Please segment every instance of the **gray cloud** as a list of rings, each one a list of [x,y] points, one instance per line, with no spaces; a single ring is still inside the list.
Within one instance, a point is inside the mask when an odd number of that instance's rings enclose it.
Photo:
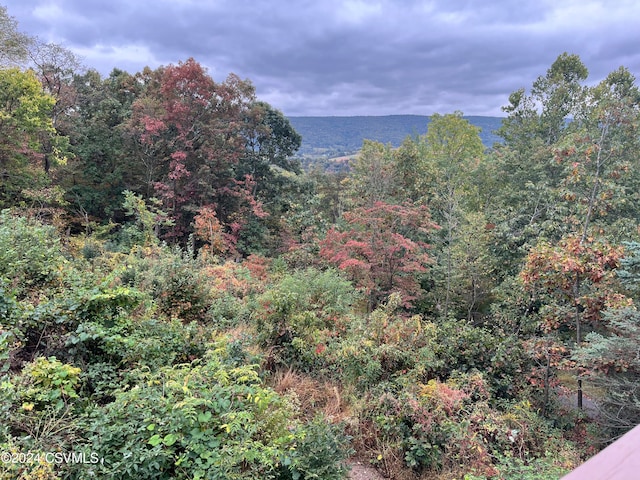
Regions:
[[[15,17],[23,31],[63,45],[84,56],[86,64],[106,75],[115,67],[132,72],[193,58],[205,65],[216,80],[223,80],[230,71],[253,81],[260,97],[289,115],[424,114],[461,110],[470,115],[498,115],[512,90],[529,86],[563,52],[577,53],[590,70],[593,83],[602,79],[607,73],[623,65],[636,75],[640,72],[639,33],[640,4],[634,0],[528,0],[517,2],[502,0],[473,1],[363,0],[286,1],[264,0],[114,0],[107,2],[92,0],[4,0],[9,14]]]

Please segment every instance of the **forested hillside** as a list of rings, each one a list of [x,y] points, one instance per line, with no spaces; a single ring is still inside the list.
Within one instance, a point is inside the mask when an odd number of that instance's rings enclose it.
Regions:
[[[288,117],[295,130],[302,136],[302,142],[298,154],[303,157],[325,157],[329,158],[354,154],[360,149],[365,139],[377,141],[384,144],[390,143],[394,147],[400,146],[407,136],[417,136],[425,132],[430,120],[430,116],[412,115],[392,115],[388,116],[319,117]],[[495,142],[500,142],[501,138],[494,133],[500,126],[502,119],[498,117],[471,116],[465,118],[473,125],[480,128],[480,137],[487,148],[492,147]]]
[[[593,82],[579,56],[563,53],[530,86],[505,98],[505,118],[497,132],[502,141],[487,150],[476,126],[458,112],[433,115],[424,130],[408,136],[397,146],[365,139],[347,172],[304,171],[295,159],[302,140],[283,113],[257,98],[252,84],[232,74],[217,81],[194,58],[132,74],[116,68],[107,77],[81,67],[71,52],[24,35],[4,9],[0,11],[0,322],[0,479],[345,479],[355,458],[393,479],[557,479],[640,422],[639,378],[640,214],[640,88],[624,66]]]

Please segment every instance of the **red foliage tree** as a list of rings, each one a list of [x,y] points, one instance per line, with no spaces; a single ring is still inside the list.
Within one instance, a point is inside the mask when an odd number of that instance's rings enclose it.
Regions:
[[[243,208],[259,216],[264,214],[254,196],[251,177],[236,178],[235,167],[246,151],[245,124],[255,98],[253,85],[231,74],[224,83],[216,83],[196,60],[190,59],[185,62],[161,68],[154,72],[147,72],[143,80],[148,84],[146,94],[135,102],[130,129],[149,165],[149,182],[174,220],[174,226],[167,236],[176,240],[184,237],[196,212],[203,206],[214,209],[218,219],[233,234],[236,213]]]
[[[398,292],[402,297],[405,306],[409,307],[420,294],[420,285],[417,275],[426,271],[426,267],[431,261],[426,252],[428,246],[425,240],[430,231],[439,227],[430,221],[427,208],[408,203],[401,205],[393,205],[378,201],[370,207],[361,207],[345,213],[343,217],[349,227],[343,230],[334,227],[330,229],[321,244],[320,255],[340,269],[347,272],[353,281],[368,294],[369,302],[368,308],[372,309],[391,293]]]

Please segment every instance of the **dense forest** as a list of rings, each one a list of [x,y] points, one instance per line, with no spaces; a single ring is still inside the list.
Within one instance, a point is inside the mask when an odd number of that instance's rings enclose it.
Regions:
[[[458,112],[433,115],[425,131],[407,137],[399,146],[367,140],[344,172],[302,167],[296,157],[302,139],[282,112],[257,98],[252,83],[233,74],[218,82],[194,59],[131,74],[115,68],[107,78],[83,67],[69,50],[24,35],[5,9],[0,9],[0,408],[0,479],[344,479],[355,459],[394,479],[557,479],[640,422],[639,314],[634,304],[640,299],[639,153],[640,89],[623,66],[595,84],[578,55],[564,53],[529,86],[506,97],[499,142],[487,150],[474,126]]]

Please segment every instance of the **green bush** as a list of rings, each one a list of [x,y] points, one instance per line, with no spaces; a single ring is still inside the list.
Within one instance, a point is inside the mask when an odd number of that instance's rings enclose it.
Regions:
[[[272,351],[275,364],[296,365],[304,369],[311,369],[318,360],[316,353],[323,348],[328,339],[342,333],[346,328],[352,308],[357,299],[357,293],[352,285],[334,270],[321,271],[310,268],[283,277],[280,281],[258,298],[259,306],[254,315],[260,342]]]
[[[80,379],[80,369],[68,364],[64,364],[54,357],[48,358],[40,357],[25,366],[22,372],[0,383],[0,412],[4,418],[3,427],[0,431],[0,447],[15,447],[18,451],[47,452],[71,450],[76,442],[80,439],[83,429],[82,417],[83,403],[79,395]],[[37,465],[33,464],[29,468],[37,469]]]
[[[52,406],[57,410],[62,409],[69,400],[79,398],[76,389],[79,383],[80,368],[62,363],[54,357],[47,358],[39,357],[23,369],[22,376],[28,380],[25,388],[20,391],[20,396],[27,405],[34,404],[40,409]]]
[[[17,306],[17,302],[15,297],[15,293],[11,287],[7,279],[0,277],[0,317],[2,320],[2,325],[6,327],[9,323],[13,323],[12,317],[16,314]]]
[[[286,468],[282,468],[277,480],[338,480],[346,478],[348,468],[343,461],[354,452],[350,447],[350,437],[344,436],[342,425],[332,425],[319,415],[299,430],[299,438],[295,451],[291,452],[290,457],[291,465]]]
[[[154,300],[160,312],[168,318],[176,318],[185,322],[202,321],[206,319],[206,315],[213,299],[208,285],[209,281],[197,260],[191,257],[189,252],[184,252],[178,247],[171,249],[167,247],[135,248],[126,258],[125,263],[119,273],[123,284],[133,286],[150,295]]]
[[[338,375],[346,382],[364,391],[380,382],[385,382],[405,377],[409,384],[414,384],[432,376],[436,368],[442,364],[434,355],[436,334],[436,327],[433,323],[424,322],[420,316],[406,317],[397,312],[401,299],[399,295],[392,294],[387,303],[380,306],[365,318],[356,318],[348,323],[346,334],[329,342],[324,356],[328,371],[334,375]]]
[[[43,225],[25,218],[14,215],[8,210],[3,210],[0,214],[0,278],[5,278],[14,286],[17,297],[22,299],[32,288],[41,288],[55,283],[60,277],[60,270],[66,261],[62,253],[58,236],[53,227]]]
[[[92,412],[89,442],[84,447],[104,457],[104,463],[83,468],[74,473],[74,478],[88,478],[92,477],[121,479],[156,478],[265,479],[340,478],[344,468],[339,465],[347,453],[346,440],[340,438],[339,429],[325,428],[319,423],[305,427],[295,420],[295,408],[275,392],[262,385],[255,366],[234,366],[228,357],[226,345],[220,342],[200,361],[159,369],[155,372],[140,370],[131,373],[138,378],[133,387],[116,393],[114,401]]]
[[[386,391],[381,388],[382,384],[366,393],[359,407],[359,438],[365,444],[374,445],[379,454],[379,460],[383,467],[393,459],[403,458],[405,468],[411,469],[420,474],[439,471],[459,472],[492,478],[505,472],[513,466],[513,471],[526,471],[523,465],[534,461],[553,469],[553,465],[546,459],[547,453],[569,443],[561,439],[561,432],[553,428],[550,422],[537,415],[528,402],[504,403],[500,409],[490,406],[491,392],[483,373],[475,372],[466,374],[458,373],[446,382],[433,379],[425,383],[406,387],[388,384]],[[576,453],[569,448],[554,465],[559,466]],[[514,459],[508,466],[500,464],[495,459]]]
[[[23,343],[23,350],[31,355],[56,356],[61,359],[70,359],[74,353],[65,342],[67,336],[85,322],[94,322],[103,325],[112,325],[121,317],[127,315],[138,306],[142,299],[141,293],[133,289],[121,287],[110,288],[106,285],[87,284],[88,279],[76,278],[73,270],[69,270],[65,275],[65,286],[58,295],[43,295],[35,301],[22,300],[14,307],[14,312],[8,320],[8,325]]]
[[[65,360],[68,354],[64,347],[64,337],[81,323],[88,320],[106,323],[114,320],[117,316],[130,313],[143,301],[143,295],[134,289],[115,285],[105,272],[88,270],[86,262],[69,260],[65,256],[55,229],[21,217],[14,216],[6,210],[0,214],[0,316],[3,328],[10,329],[22,344],[22,357],[53,356]]]
[[[519,457],[511,455],[501,455],[497,457],[496,468],[498,478],[506,480],[557,480],[568,474],[575,466],[570,459],[564,458],[556,451],[549,451],[543,457],[522,459]],[[463,480],[488,480],[497,476],[479,476],[471,474],[466,474]]]
[[[526,382],[525,376],[522,372],[526,371],[530,361],[524,350],[520,341],[515,335],[506,333],[497,328],[493,329],[474,326],[465,320],[446,319],[436,323],[436,336],[433,343],[434,355],[439,359],[439,364],[434,371],[430,372],[427,378],[448,378],[454,371],[469,372],[474,370],[492,373],[489,377],[490,386],[495,396],[502,398],[515,398],[520,393]]]
[[[7,373],[10,367],[10,351],[13,339],[11,332],[5,331],[0,331],[0,381],[2,381]]]
[[[43,450],[32,449],[28,451],[32,454],[31,461],[27,461],[23,463],[10,463],[0,462],[0,480],[61,480],[62,477],[55,472],[56,464],[47,462],[45,456],[47,452]],[[0,441],[0,451],[6,454],[11,454],[15,458],[19,458],[20,453],[24,454],[25,450],[21,445],[14,442],[10,437],[7,441]]]
[[[247,301],[225,292],[211,301],[211,305],[206,315],[209,322],[219,328],[229,328],[250,321],[251,309]]]
[[[203,355],[208,339],[201,326],[194,322],[185,324],[178,320],[137,319],[133,320],[128,317],[120,317],[115,321],[107,325],[96,322],[86,322],[79,325],[75,331],[66,336],[66,345],[70,354],[76,359],[84,363],[109,363],[120,368],[144,366],[154,369],[159,367],[188,362]]]

